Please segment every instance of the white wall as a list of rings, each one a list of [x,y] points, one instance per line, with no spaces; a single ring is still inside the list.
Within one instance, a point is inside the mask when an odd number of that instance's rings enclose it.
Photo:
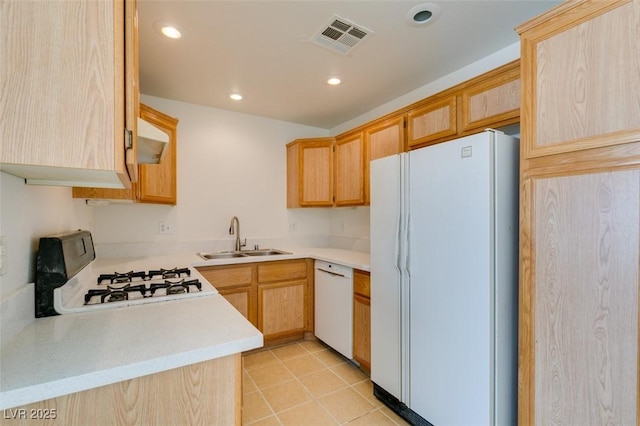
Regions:
[[[327,130],[143,95],[142,102],[178,119],[178,206],[115,204],[95,208],[95,224],[94,233],[99,255],[108,256],[117,255],[122,249],[122,243],[128,243],[129,250],[149,253],[173,251],[182,247],[190,249],[201,242],[203,250],[218,248],[233,249],[233,237],[227,234],[231,218],[236,215],[240,219],[242,239],[246,237],[249,248],[258,243],[264,246],[270,239],[282,239],[300,237],[323,237],[326,244],[329,232],[329,211],[318,209],[286,210],[286,144],[297,138],[329,135]],[[173,235],[159,235],[160,221],[167,222],[173,229]]]
[[[5,274],[0,277],[0,299],[34,281],[35,261],[40,237],[69,232],[79,229],[92,229],[91,211],[82,200],[71,200],[71,188],[26,185],[23,179],[0,171],[0,233],[5,239]]]

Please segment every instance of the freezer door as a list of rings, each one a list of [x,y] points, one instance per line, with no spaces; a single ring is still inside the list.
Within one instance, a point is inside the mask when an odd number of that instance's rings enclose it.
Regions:
[[[401,282],[399,264],[400,249],[399,244],[401,213],[401,162],[406,158],[404,154],[373,160],[370,165],[370,177],[371,201],[370,205],[371,249],[371,380],[392,395],[401,400],[401,361],[400,286]]]
[[[410,307],[410,359],[409,366],[410,386],[409,407],[434,425],[489,425],[492,421],[492,361],[493,342],[492,219],[492,134],[483,133],[410,152],[410,165],[409,261],[410,279],[409,299]]]

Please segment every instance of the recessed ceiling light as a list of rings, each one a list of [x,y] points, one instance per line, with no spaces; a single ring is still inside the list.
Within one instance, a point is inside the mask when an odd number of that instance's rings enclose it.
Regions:
[[[327,80],[327,84],[335,86],[341,84],[341,80],[340,79],[336,77],[332,77]]]
[[[177,39],[182,38],[183,32],[177,25],[162,21],[154,22],[154,29],[165,36],[173,39]]]
[[[229,96],[232,100],[238,101],[243,99],[242,95],[241,95],[237,93],[234,93]]]
[[[181,33],[177,28],[171,26],[167,26],[162,28],[162,33],[166,36],[170,38],[176,39],[181,38],[182,34]]]
[[[432,23],[436,19],[439,14],[440,10],[440,6],[433,3],[423,3],[413,7],[408,11],[406,16],[406,20],[409,25],[416,26],[423,26]]]

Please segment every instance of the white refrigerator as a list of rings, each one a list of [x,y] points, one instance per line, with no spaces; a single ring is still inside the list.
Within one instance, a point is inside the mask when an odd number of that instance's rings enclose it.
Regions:
[[[497,131],[488,131],[371,162],[371,378],[376,396],[413,424],[442,426],[449,425],[515,425],[517,412],[517,337],[519,140]]]

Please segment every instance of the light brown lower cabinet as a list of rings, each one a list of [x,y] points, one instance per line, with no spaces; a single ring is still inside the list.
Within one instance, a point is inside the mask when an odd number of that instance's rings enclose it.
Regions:
[[[312,331],[312,323],[309,318],[310,304],[309,278],[312,270],[312,261],[305,259],[294,259],[296,260],[273,261],[228,265],[198,267],[197,269],[219,292],[228,301],[264,334],[264,347],[304,338],[305,332]]]
[[[195,364],[54,398],[12,409],[4,410],[4,415],[0,417],[0,424],[14,426],[39,424],[73,426],[100,425],[119,425],[123,426],[172,424],[177,425],[240,425],[242,397],[241,384],[241,354],[236,354]]]
[[[354,273],[354,324],[353,353],[354,358],[364,370],[370,371],[371,367],[371,332],[370,309],[370,273],[365,271],[355,270]]]

